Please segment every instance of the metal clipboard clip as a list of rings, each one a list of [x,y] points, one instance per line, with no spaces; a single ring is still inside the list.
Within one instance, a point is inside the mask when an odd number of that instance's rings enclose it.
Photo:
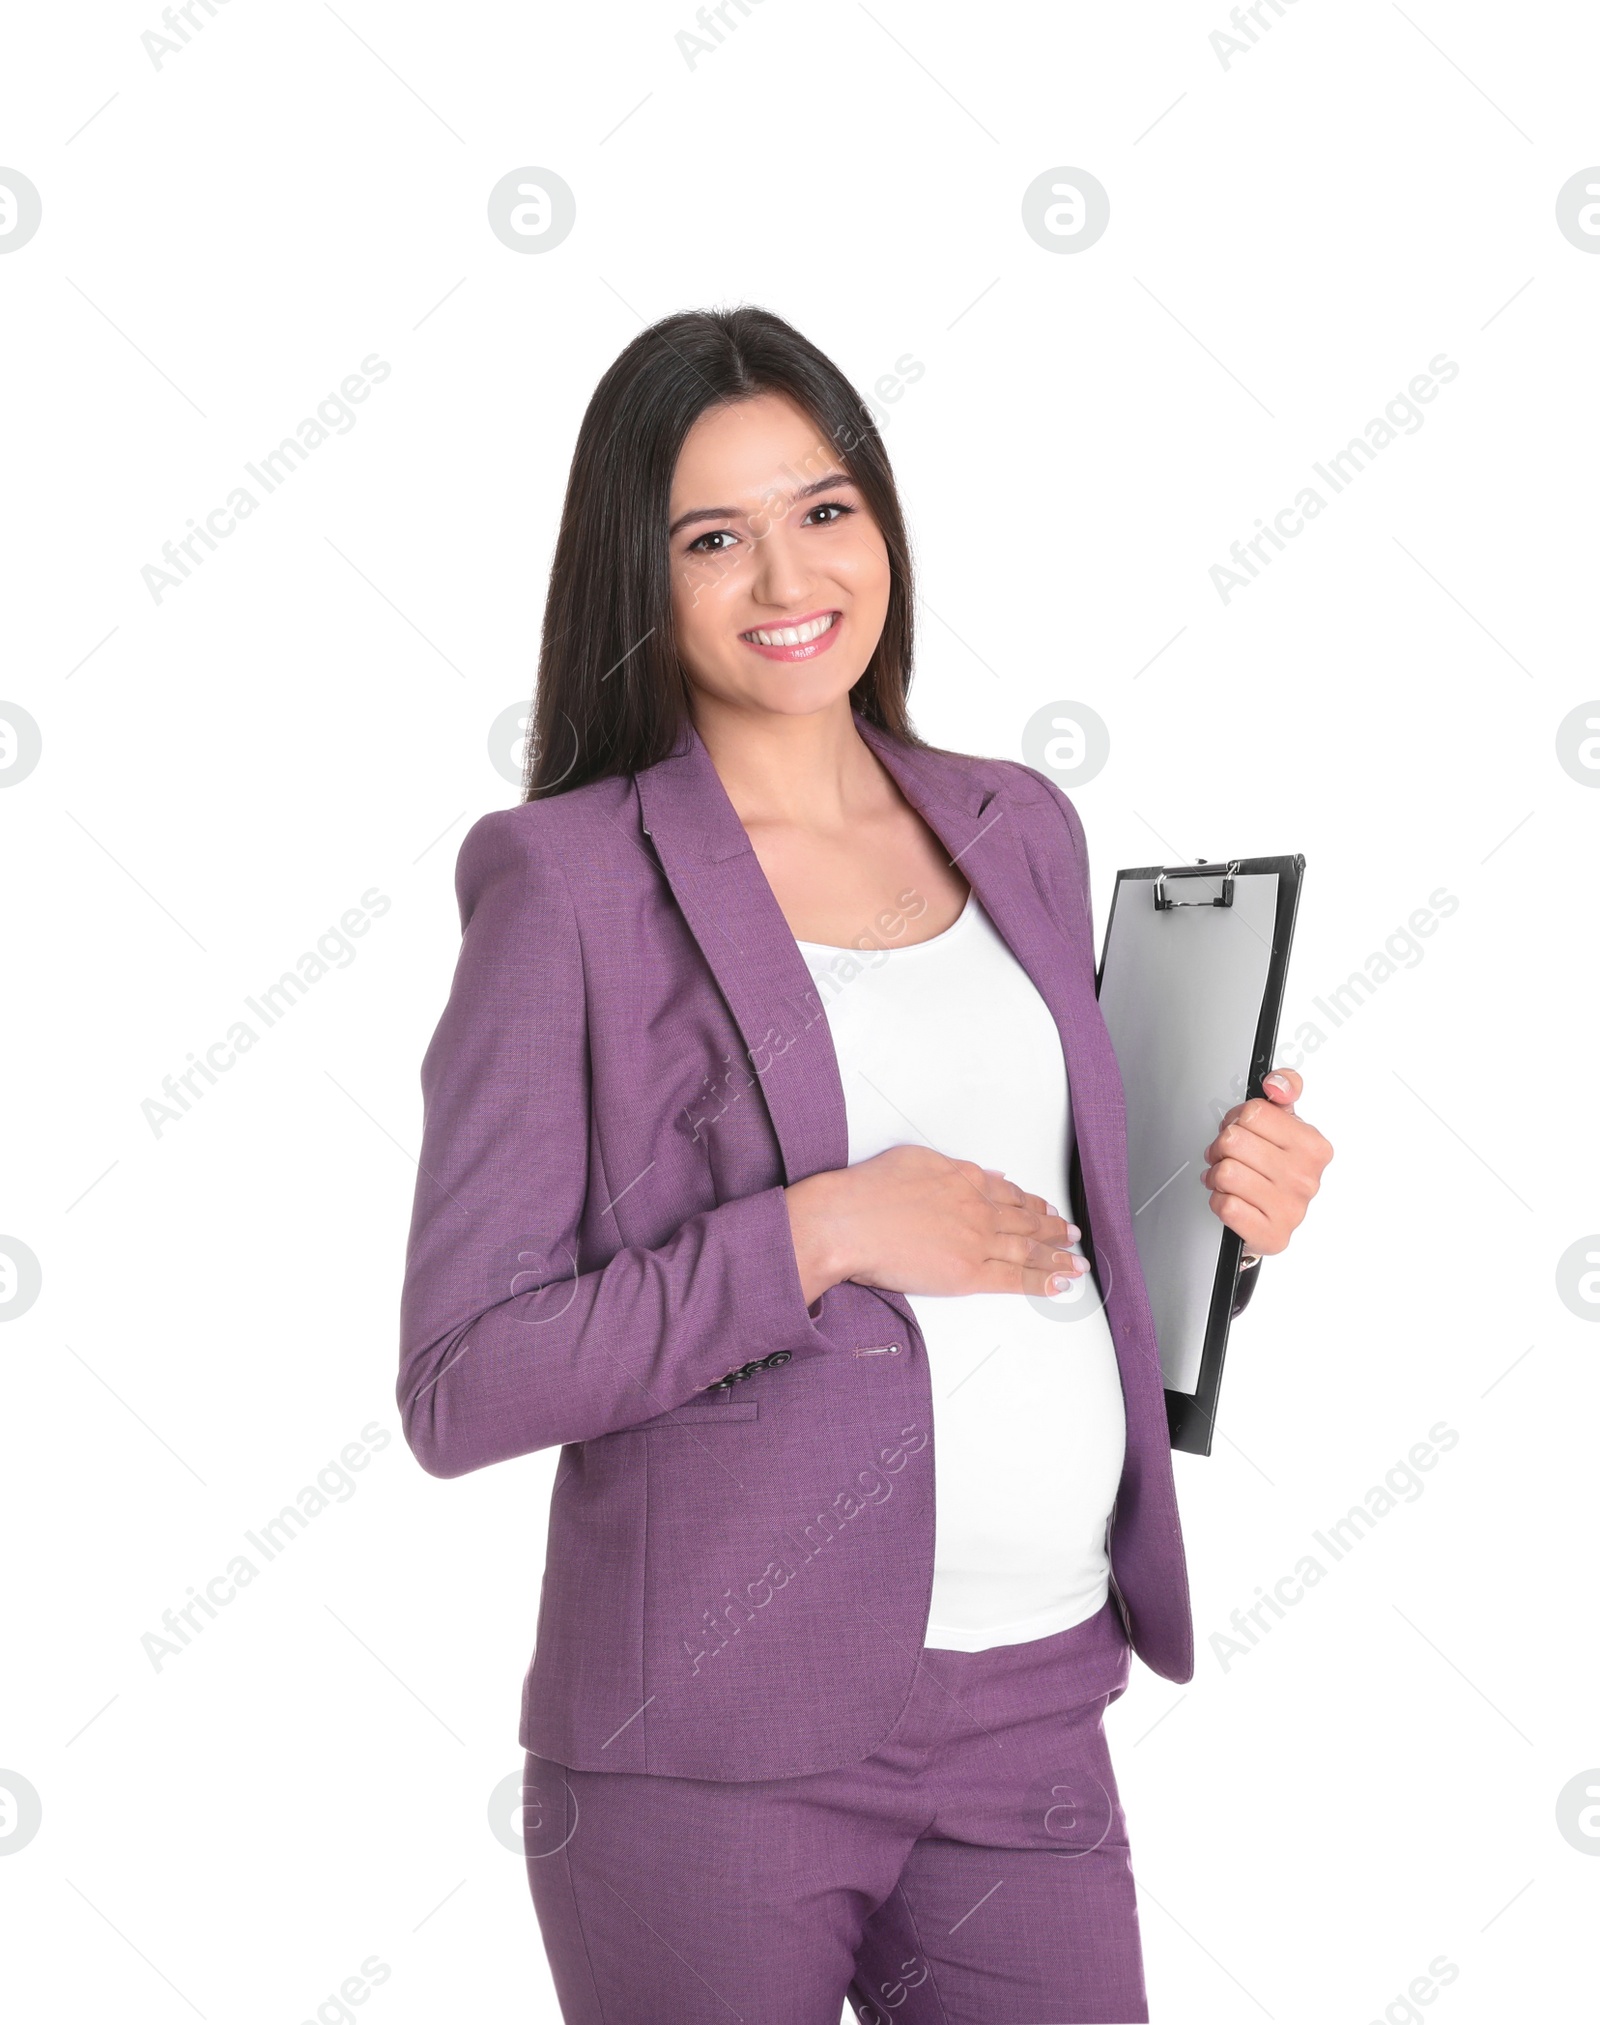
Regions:
[[[1195,867],[1184,867],[1158,873],[1153,889],[1154,907],[1158,910],[1168,910],[1178,907],[1231,907],[1233,903],[1233,878],[1238,873],[1241,860],[1226,861],[1226,868],[1222,873],[1222,895],[1207,900],[1183,901],[1167,897],[1164,884],[1168,878],[1193,877],[1216,877],[1222,861],[1200,861]]]

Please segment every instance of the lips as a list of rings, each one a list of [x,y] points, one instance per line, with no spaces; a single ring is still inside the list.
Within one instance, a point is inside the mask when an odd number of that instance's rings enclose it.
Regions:
[[[742,642],[756,652],[768,658],[788,662],[808,660],[829,649],[837,637],[842,615],[835,609],[811,614],[786,624],[751,628],[740,635]]]

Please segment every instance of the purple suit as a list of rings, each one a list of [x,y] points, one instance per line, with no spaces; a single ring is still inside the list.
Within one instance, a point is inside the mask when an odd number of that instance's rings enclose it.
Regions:
[[[932,1587],[935,1461],[929,1368],[910,1306],[901,1294],[844,1282],[806,1307],[787,1223],[784,1185],[847,1163],[846,1111],[838,1067],[810,974],[704,745],[691,726],[677,753],[645,771],[482,817],[463,842],[456,876],[464,938],[449,1000],[423,1063],[425,1122],[403,1297],[399,1403],[408,1442],[426,1470],[446,1478],[559,1443],[535,1656],[523,1690],[521,1745],[568,1768],[744,1781],[823,1771],[862,1759],[890,1733],[911,1698]],[[1157,1345],[1130,1224],[1122,1082],[1097,1002],[1087,854],[1078,813],[1051,781],[1021,763],[907,749],[857,715],[859,732],[942,842],[1050,1008],[1063,1039],[1092,1245],[1123,1380],[1128,1449],[1110,1535],[1114,1592],[1134,1651],[1168,1680],[1192,1677],[1192,1628]]]

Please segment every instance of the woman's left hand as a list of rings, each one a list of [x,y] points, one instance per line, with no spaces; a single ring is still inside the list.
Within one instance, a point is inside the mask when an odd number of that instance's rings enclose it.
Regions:
[[[1301,1221],[1334,1152],[1331,1145],[1311,1124],[1295,1115],[1293,1107],[1303,1088],[1302,1078],[1292,1069],[1276,1069],[1264,1079],[1265,1097],[1251,1099],[1229,1110],[1205,1155],[1208,1164],[1201,1177],[1211,1191],[1210,1206],[1220,1219],[1243,1238],[1245,1251],[1266,1255],[1282,1252]]]

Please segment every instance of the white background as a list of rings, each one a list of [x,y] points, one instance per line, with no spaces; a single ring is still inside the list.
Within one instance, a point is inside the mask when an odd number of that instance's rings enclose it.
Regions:
[[[0,1762],[41,1794],[43,1827],[0,1865],[18,2016],[297,2025],[374,1954],[391,1970],[358,2015],[384,2022],[557,2016],[521,1862],[489,1831],[489,1795],[518,1766],[517,1697],[533,1634],[553,1452],[444,1483],[404,1449],[393,1397],[399,1283],[420,1116],[417,1069],[454,961],[454,851],[473,818],[518,796],[488,760],[489,725],[526,694],[574,429],[599,373],[642,324],[677,308],[756,301],[792,319],[865,390],[909,352],[926,370],[884,417],[921,564],[916,723],[935,742],[1010,757],[1042,705],[1085,703],[1110,727],[1109,763],[1074,792],[1093,853],[1098,927],[1118,865],[1300,849],[1308,865],[1281,1052],[1307,1076],[1302,1109],[1337,1147],[1320,1199],[1233,1332],[1217,1453],[1177,1459],[1199,1633],[1196,1679],[1179,1689],[1142,1668],[1109,1719],[1139,1883],[1155,2020],[1404,2020],[1397,1997],[1442,1954],[1460,1971],[1417,2015],[1451,2023],[1579,2015],[1600,1864],[1557,1832],[1557,1793],[1599,1760],[1592,1522],[1600,1334],[1557,1298],[1556,1260],[1599,1225],[1593,1071],[1595,794],[1557,765],[1557,725],[1600,691],[1593,635],[1598,259],[1556,230],[1556,191],[1599,158],[1600,19],[1587,7],[1298,0],[1224,66],[1222,4],[965,9],[766,0],[690,68],[688,4],[545,9],[230,0],[157,69],[141,44],[156,9],[100,3],[10,15],[0,158],[42,192],[42,228],[0,265],[7,698],[42,727],[42,762],[1,796],[12,973],[1,1228],[43,1262],[43,1294],[3,1331],[7,1650]],[[1208,573],[1441,351],[1460,374],[1258,579],[1223,602]],[[337,434],[159,604],[140,573],[372,352],[393,370]],[[373,886],[393,903],[332,974],[159,1137],[140,1108]],[[159,1673],[140,1642],[372,1421],[392,1438],[328,1510]],[[1441,1420],[1459,1444],[1272,1632],[1225,1668],[1208,1642]],[[486,227],[489,188],[525,165],[554,169],[577,194],[576,230],[537,258],[507,250]],[[1106,236],[1064,258],[1022,230],[1021,192],[1054,166],[1090,170],[1111,194]],[[1337,1028],[1315,1009],[1444,886],[1460,906]]]

